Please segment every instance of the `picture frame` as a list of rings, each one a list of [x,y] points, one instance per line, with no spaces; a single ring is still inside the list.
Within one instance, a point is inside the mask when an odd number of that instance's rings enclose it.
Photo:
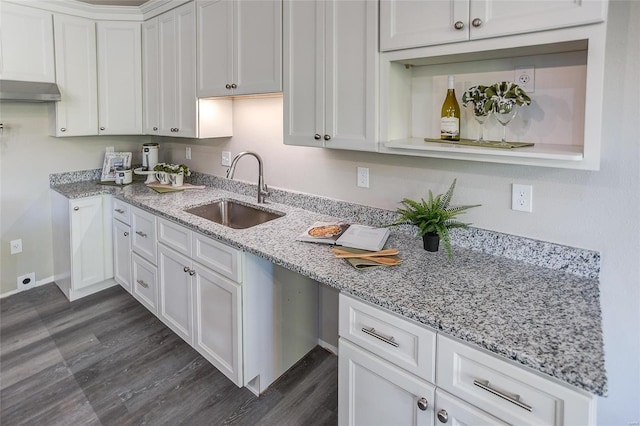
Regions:
[[[101,177],[101,181],[115,181],[116,175],[115,170],[121,168],[127,169],[131,168],[132,152],[106,152],[105,155]]]

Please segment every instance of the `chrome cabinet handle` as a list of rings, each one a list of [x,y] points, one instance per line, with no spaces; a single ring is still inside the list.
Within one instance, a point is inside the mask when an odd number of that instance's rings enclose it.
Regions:
[[[331,136],[327,134],[324,135],[324,140],[327,141],[329,141],[331,138]]]
[[[442,423],[447,423],[448,419],[448,414],[446,410],[442,409],[437,412],[437,414],[438,420]]]
[[[136,234],[144,238],[147,238],[147,234],[142,232],[143,231],[136,231]]]
[[[120,209],[115,209],[116,212],[122,214],[125,212],[124,210]]]
[[[394,339],[392,336],[385,336],[378,333],[377,333],[373,327],[367,329],[367,328],[363,327],[361,331],[376,338],[394,347],[399,347],[399,345]]]
[[[195,274],[195,270],[191,269],[192,270],[188,270],[190,271],[188,272],[190,276],[196,275]]]
[[[79,209],[78,205],[77,207],[76,205],[73,209],[74,211],[78,211]]]
[[[417,404],[418,408],[423,411],[426,411],[428,407],[428,400],[424,397],[420,397],[422,398],[418,399]]]
[[[140,280],[137,280],[137,283],[142,286],[142,287],[147,288],[150,286],[142,280],[138,279]]]
[[[476,18],[472,20],[472,25],[477,28],[481,26],[483,22],[482,21],[480,18]]]
[[[314,137],[315,140],[319,140],[321,139],[321,135],[319,134],[315,134]]]
[[[129,235],[129,232],[126,232],[125,230],[124,235],[126,237],[130,236]]]
[[[100,130],[103,131],[105,130],[105,127],[100,127]]]
[[[185,272],[186,273],[190,271],[190,268],[186,266],[183,268],[184,273]]]
[[[225,87],[227,89],[231,89],[231,84],[226,84]]]
[[[153,131],[157,131],[158,129],[159,128],[154,126],[153,129]]]
[[[61,133],[62,132],[66,132],[66,128],[60,128]]]
[[[516,394],[512,394],[507,392],[501,391],[489,385],[489,380],[475,379],[473,383],[476,386],[510,402],[524,409],[529,412],[532,412],[532,407],[520,401],[520,396]]]
[[[456,30],[460,30],[464,28],[464,23],[461,21],[456,21],[454,25],[454,27]]]
[[[232,85],[231,83],[231,88],[234,89],[238,88],[237,87],[237,84],[233,83]]]

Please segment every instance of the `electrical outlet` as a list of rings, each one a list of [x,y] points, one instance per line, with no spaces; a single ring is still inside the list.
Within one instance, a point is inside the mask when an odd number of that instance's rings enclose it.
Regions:
[[[222,166],[230,166],[231,164],[231,152],[227,151],[223,151],[221,157],[221,162]]]
[[[18,239],[10,241],[10,253],[13,254],[17,254],[22,252],[22,241],[21,239]]]
[[[515,68],[515,75],[514,82],[529,94],[535,92],[535,67],[532,65],[528,66],[518,67]]]
[[[512,184],[512,210],[522,211],[527,212],[532,212],[532,186],[530,185]]]
[[[357,185],[358,187],[369,188],[369,168],[361,167],[357,167]]]
[[[186,148],[185,155],[186,160],[191,160],[191,147],[187,146]]]
[[[35,276],[35,272],[33,272],[17,277],[17,288],[22,290],[23,289],[27,289],[32,287],[36,285]]]

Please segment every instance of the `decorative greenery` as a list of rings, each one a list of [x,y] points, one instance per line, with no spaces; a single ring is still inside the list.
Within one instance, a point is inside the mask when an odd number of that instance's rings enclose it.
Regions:
[[[486,109],[486,103],[488,98],[486,92],[487,86],[481,85],[471,87],[463,93],[462,100],[465,107],[470,103],[474,103],[473,104],[474,115],[479,116],[487,116],[491,111]]]
[[[515,105],[530,105],[531,100],[524,90],[516,84],[511,82],[504,81],[495,84],[486,88],[485,93],[487,99],[485,108],[489,111],[493,111],[500,114],[509,113]]]
[[[190,176],[191,174],[189,167],[184,164],[176,165],[177,164],[159,163],[154,166],[154,171],[161,172],[171,173],[176,174],[182,174],[185,176]]]
[[[470,208],[476,207],[481,205],[472,205],[450,206],[457,179],[455,179],[445,194],[440,194],[434,197],[432,191],[429,189],[428,202],[423,199],[419,202],[411,199],[405,198],[399,203],[405,206],[395,211],[402,216],[390,226],[405,224],[408,222],[418,227],[420,236],[427,234],[437,234],[444,245],[449,259],[452,259],[449,229],[456,228],[467,228],[469,224],[458,221],[454,218],[463,213]]]

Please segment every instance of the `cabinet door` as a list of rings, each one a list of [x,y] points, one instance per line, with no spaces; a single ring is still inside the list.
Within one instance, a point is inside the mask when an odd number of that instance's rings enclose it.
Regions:
[[[160,244],[158,250],[158,263],[159,305],[158,314],[160,319],[186,342],[192,345],[193,320],[192,316],[191,263],[190,259]]]
[[[282,4],[281,0],[257,1],[251,1],[242,0],[233,3],[235,7],[235,33],[233,47],[233,63],[235,67],[235,75],[232,81],[238,88],[233,89],[235,95],[267,93],[278,92],[282,91]]]
[[[54,53],[53,20],[51,12],[25,7],[3,2],[0,17],[0,26],[2,30],[0,36],[0,79],[10,80],[48,82],[55,83]]]
[[[156,221],[156,216],[152,214],[137,208],[133,208],[131,215],[132,243],[132,250],[155,265],[157,261],[157,244]]]
[[[607,1],[591,1],[557,0],[547,1],[527,0],[514,2],[510,0],[471,0],[469,20],[479,19],[483,22],[478,26],[472,25],[470,31],[470,39],[476,39],[525,33],[530,32],[600,22],[606,18]]]
[[[323,1],[298,1],[293,0],[284,2],[283,22],[284,58],[284,143],[291,145],[320,147],[324,146],[324,59],[324,19],[325,9]]]
[[[71,136],[98,135],[98,115],[95,24],[92,20],[66,15],[56,14],[54,17],[56,80],[61,92],[62,100],[55,103],[56,111],[56,136]]]
[[[223,277],[196,263],[193,267],[195,271],[193,286],[194,316],[194,347],[213,365],[238,386],[243,386],[242,367],[242,353],[241,286]]]
[[[233,6],[234,2],[223,0],[215,0],[211,1],[196,2],[197,12],[198,62],[197,91],[198,97],[227,96],[232,93],[230,85],[233,81]]]
[[[105,280],[104,258],[105,260],[104,239],[103,206],[103,200],[102,196],[93,197],[73,200],[70,202],[71,212],[71,248],[72,252],[71,261],[71,290],[77,290]]]
[[[160,91],[159,72],[158,19],[154,18],[142,24],[142,67],[143,77],[142,81],[143,87],[143,134],[158,134],[159,130],[159,113]]]
[[[131,230],[129,226],[117,220],[113,220],[113,248],[114,270],[114,279],[124,288],[131,293],[131,236],[130,234]]]
[[[434,413],[433,408],[435,387],[427,382],[423,381],[341,338],[339,342],[338,400],[339,404],[339,425],[434,425]],[[426,407],[423,411],[419,406],[426,403]]]
[[[118,22],[102,21],[97,23],[98,71],[99,134],[125,134],[129,135],[142,134],[142,102],[141,27],[139,22]]]
[[[375,150],[377,135],[376,105],[378,58],[378,7],[376,2],[364,0],[326,2],[326,33],[324,66],[325,70],[325,126],[324,133],[325,147],[369,151]]]
[[[380,50],[385,51],[463,41],[468,40],[469,36],[469,0],[434,0],[426,1],[404,0],[380,0]],[[460,28],[455,28],[457,23]]]
[[[189,3],[162,15],[158,18],[159,46],[160,115],[159,134],[167,136],[192,137],[197,137],[197,108],[195,72],[195,63],[196,59],[195,50],[195,9],[193,3]]]
[[[437,424],[443,424],[447,423],[453,425],[506,425],[508,424],[463,401],[445,392],[438,388],[436,394],[434,411],[438,420]]]
[[[132,275],[132,295],[149,310],[156,315],[158,314],[158,292],[157,267],[135,253],[131,253]]]

